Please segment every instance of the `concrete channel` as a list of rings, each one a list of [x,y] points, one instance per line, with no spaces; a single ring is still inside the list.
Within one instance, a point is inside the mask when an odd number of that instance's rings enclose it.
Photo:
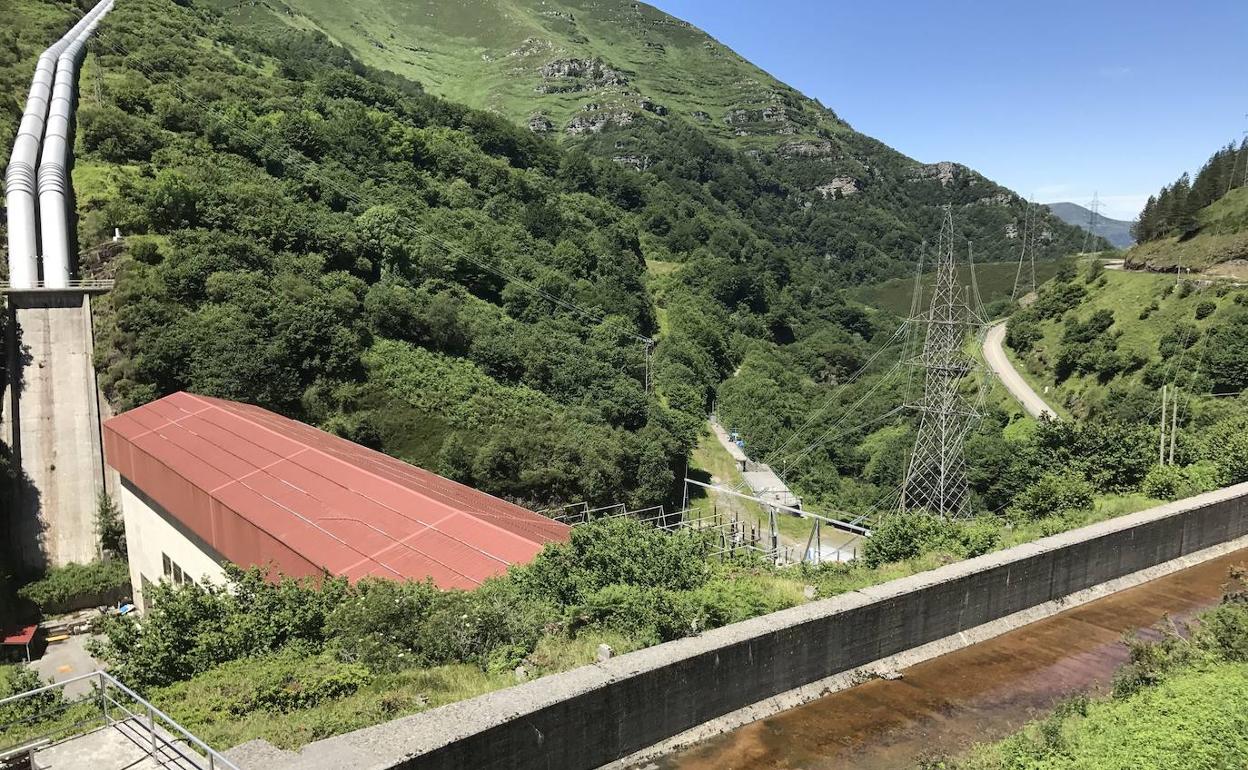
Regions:
[[[1138,630],[1142,638],[1159,638],[1158,624],[1181,623],[1221,600],[1231,567],[1248,565],[1248,550],[1239,550],[1010,631],[1000,636],[904,669],[900,679],[875,679],[737,729],[690,748],[633,767],[638,770],[889,770],[960,754],[977,743],[1000,739],[1053,710],[1061,701],[1079,693],[1102,695],[1111,689],[1113,674],[1129,658],[1123,635]]]
[[[228,752],[241,767],[289,770],[459,768],[542,770],[638,765],[863,682],[871,673],[909,667],[993,638],[1061,612],[1248,547],[1248,483],[1125,516],[913,576],[779,612],[386,723],[310,744],[298,752],[280,752],[256,742]]]

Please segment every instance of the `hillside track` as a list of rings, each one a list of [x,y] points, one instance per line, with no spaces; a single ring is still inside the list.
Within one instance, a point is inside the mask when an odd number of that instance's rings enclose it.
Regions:
[[[1013,397],[1021,404],[1028,415],[1037,419],[1045,415],[1054,420],[1059,419],[1056,412],[1032,388],[1015,368],[1007,356],[1003,345],[1007,328],[1006,323],[1002,321],[991,326],[985,336],[983,346],[984,357],[987,364]]]

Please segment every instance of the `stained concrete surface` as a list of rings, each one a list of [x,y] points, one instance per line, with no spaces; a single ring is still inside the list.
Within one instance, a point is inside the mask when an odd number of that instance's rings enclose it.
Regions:
[[[102,665],[87,653],[85,645],[91,637],[87,635],[74,635],[63,641],[48,644],[42,655],[29,664],[45,681],[60,682],[98,670]],[[92,688],[91,680],[83,680],[64,686],[63,691],[67,697],[74,698],[90,692]]]
[[[671,756],[637,766],[646,770],[880,770],[916,766],[922,760],[961,753],[975,743],[1003,738],[1076,693],[1100,694],[1109,688],[1115,670],[1129,658],[1123,634],[1139,628],[1145,638],[1159,636],[1153,626],[1168,617],[1177,623],[1220,601],[1230,568],[1248,563],[1248,551],[1239,551],[1092,602],[991,639],[904,669],[900,680],[877,679],[743,727]]]
[[[101,451],[98,390],[93,365],[93,337],[88,296],[79,292],[42,292],[10,295],[10,319],[14,331],[9,348],[11,380],[0,404],[0,435],[18,457],[24,478],[18,489],[18,510],[9,530],[22,569],[34,571],[71,562],[90,562],[100,555],[95,528],[96,499],[103,486],[104,467]]]
[[[175,753],[160,741],[169,739],[163,731],[158,733],[157,751],[153,754],[151,735],[145,724],[138,720],[130,719],[91,731],[37,752],[35,758],[39,770],[202,770],[208,766],[206,761],[183,750],[185,757]]]

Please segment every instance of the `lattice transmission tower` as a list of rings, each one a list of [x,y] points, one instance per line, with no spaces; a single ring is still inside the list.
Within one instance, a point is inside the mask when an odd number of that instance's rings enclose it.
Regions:
[[[965,438],[977,418],[987,382],[987,376],[981,377],[980,393],[974,402],[962,393],[961,386],[965,377],[978,369],[976,362],[966,351],[969,337],[984,328],[982,313],[970,304],[977,296],[958,283],[952,213],[946,208],[936,254],[936,276],[929,308],[925,317],[912,319],[912,323],[925,328],[922,351],[910,361],[925,374],[923,396],[910,406],[922,416],[900,495],[900,509],[909,511],[920,510],[947,518],[969,515],[969,496],[964,449]]]
[[[1087,253],[1094,237],[1099,224],[1101,204],[1099,200],[1099,192],[1094,192],[1093,198],[1089,205],[1089,222],[1085,230],[1084,242],[1081,253]]]
[[[1038,210],[1033,200],[1025,204],[1019,260],[1011,300],[1020,300],[1037,290],[1036,267],[1036,253],[1038,246],[1036,232],[1039,228]]]

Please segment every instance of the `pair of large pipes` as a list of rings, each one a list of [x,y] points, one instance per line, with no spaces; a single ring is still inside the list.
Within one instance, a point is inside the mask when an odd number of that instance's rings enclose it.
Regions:
[[[78,68],[86,51],[86,41],[113,4],[113,0],[102,0],[39,58],[10,160],[5,175],[10,285],[14,288],[34,288],[39,286],[39,245],[42,241],[43,261],[42,287],[67,288],[70,281],[69,186],[70,140],[75,100],[75,87]]]

